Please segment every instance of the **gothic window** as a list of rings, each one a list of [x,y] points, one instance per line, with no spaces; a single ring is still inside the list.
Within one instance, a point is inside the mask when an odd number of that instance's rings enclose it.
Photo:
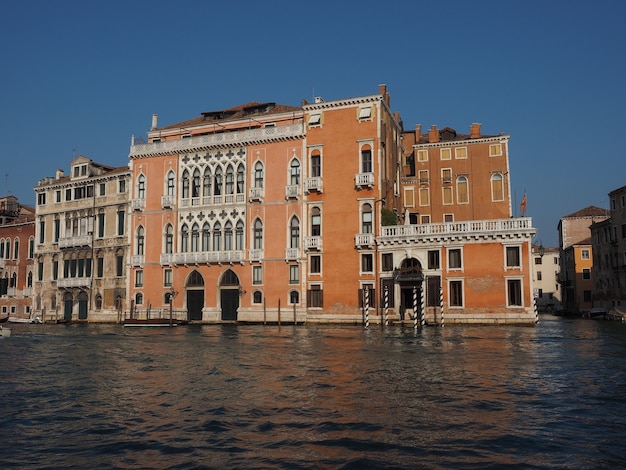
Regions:
[[[166,193],[168,196],[174,196],[175,194],[175,173],[171,170],[170,170],[167,175],[167,179],[166,184],[167,184]]]
[[[235,240],[235,249],[239,251],[243,250],[244,248],[244,226],[243,221],[239,220],[236,225]]]
[[[217,168],[215,175],[215,180],[214,195],[218,196],[222,194],[222,172],[221,168]]]
[[[146,184],[146,180],[145,176],[142,174],[138,176],[137,193],[137,197],[140,199],[145,199]]]
[[[253,238],[253,243],[254,249],[262,249],[263,245],[263,225],[260,219],[257,218],[254,223]]]
[[[213,251],[221,251],[221,224],[218,222],[216,222],[213,228]]]
[[[263,163],[259,162],[258,161],[255,165],[255,170],[254,187],[257,188],[262,188],[264,185],[264,170]]]
[[[190,186],[189,176],[189,172],[188,170],[184,170],[182,177],[182,198],[187,200],[190,196],[189,192]]]
[[[372,233],[372,206],[369,204],[364,204],[362,207],[362,214],[361,229],[362,233],[368,234]]]
[[[228,165],[226,172],[225,194],[230,195],[234,194],[234,178],[233,169],[231,165]]]
[[[182,228],[181,245],[181,252],[188,252],[189,250],[189,231],[188,227],[185,223]]]
[[[166,227],[165,232],[165,253],[169,254],[173,253],[173,244],[174,230],[172,225],[168,224]]]
[[[294,249],[299,248],[300,232],[300,226],[298,218],[296,216],[292,216],[290,223],[290,248]]]
[[[299,160],[294,158],[291,162],[290,167],[290,185],[299,185],[300,183],[300,164]]]
[[[145,237],[145,231],[143,226],[139,226],[137,229],[136,250],[136,254],[139,255],[144,255]]]
[[[200,181],[200,171],[196,168],[193,173],[192,188],[192,197],[196,198],[201,196],[200,195],[201,184]]]
[[[210,246],[210,228],[209,224],[205,222],[202,229],[202,251],[205,252],[210,251],[211,247]]]
[[[232,251],[233,247],[233,228],[232,224],[229,220],[225,225],[224,232],[224,250],[227,251]]]
[[[194,223],[192,227],[191,238],[191,251],[194,252],[198,252],[199,250],[199,228],[198,224]]]
[[[243,194],[244,192],[244,177],[245,173],[244,166],[240,164],[237,169],[237,186],[236,190],[237,194]]]
[[[203,197],[210,197],[211,195],[211,187],[212,177],[211,172],[209,167],[208,167],[204,169],[203,180]]]

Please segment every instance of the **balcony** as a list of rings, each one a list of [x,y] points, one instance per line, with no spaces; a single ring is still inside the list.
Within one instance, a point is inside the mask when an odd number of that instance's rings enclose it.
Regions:
[[[465,238],[474,240],[498,237],[532,237],[536,231],[532,226],[532,218],[518,218],[478,220],[424,224],[420,224],[385,226],[381,227],[381,234],[376,241],[383,245],[423,242],[428,242],[435,240],[453,239],[458,240]]]
[[[81,287],[89,287],[91,284],[91,278],[87,277],[78,277],[74,278],[65,278],[57,280],[57,286],[62,288]]]
[[[145,209],[146,201],[144,198],[137,198],[131,200],[131,210],[134,211],[142,211]]]
[[[249,252],[249,257],[250,261],[261,261],[263,258],[263,250],[261,249],[251,249]]]
[[[285,257],[286,261],[293,261],[298,259],[299,252],[299,248],[287,248],[286,250]]]
[[[254,201],[262,201],[264,197],[264,188],[261,187],[257,188],[258,187],[254,187],[249,189],[249,198],[251,202]]]
[[[160,264],[163,266],[168,266],[173,264],[174,262],[174,254],[172,253],[162,253],[160,256]]]
[[[171,209],[175,207],[175,196],[171,195],[163,195],[161,199],[161,205],[163,209],[167,209],[167,208]]]
[[[310,237],[305,237],[304,241],[305,243],[305,249],[309,251],[320,251],[322,247],[322,240],[321,236],[308,236]]]
[[[374,173],[368,172],[370,173],[357,173],[355,176],[355,186],[359,189],[366,188],[370,189],[374,187]]]
[[[131,258],[131,265],[134,267],[143,267],[145,260],[145,256],[143,255],[133,255]]]
[[[188,265],[211,264],[234,263],[243,263],[244,257],[244,251],[214,251],[212,252],[194,252],[167,254],[161,254],[161,264]]]
[[[62,249],[78,247],[91,247],[92,243],[92,235],[84,235],[82,236],[78,236],[59,238],[58,243],[60,248]]]
[[[288,199],[299,199],[301,191],[300,190],[300,185],[287,185],[285,189],[285,198]]]
[[[313,192],[322,193],[323,191],[323,182],[321,177],[311,177],[305,179],[305,189],[307,193]]]
[[[363,233],[355,235],[355,245],[357,249],[369,248],[373,248],[374,244],[374,235],[371,233]]]

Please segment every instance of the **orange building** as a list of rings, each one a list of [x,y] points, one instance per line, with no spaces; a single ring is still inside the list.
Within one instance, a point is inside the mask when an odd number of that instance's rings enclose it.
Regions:
[[[188,121],[160,128],[155,115],[146,144],[133,140],[130,152],[132,183],[130,230],[131,260],[129,286],[133,316],[165,316],[170,310],[175,317],[204,322],[237,321],[357,322],[407,319],[414,314],[429,322],[440,322],[442,301],[450,322],[533,322],[530,241],[534,233],[530,218],[512,218],[508,165],[508,136],[481,136],[479,125],[473,125],[469,136],[457,135],[452,129],[404,132],[399,116],[391,111],[387,86],[381,85],[375,95],[330,101],[318,98],[299,107],[257,102],[205,113]]]

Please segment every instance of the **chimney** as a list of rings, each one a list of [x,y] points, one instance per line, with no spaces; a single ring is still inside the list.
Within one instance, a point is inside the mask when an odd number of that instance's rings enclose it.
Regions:
[[[57,169],[56,172],[55,179],[57,179],[57,180],[63,177],[64,177],[64,171],[61,169]]]
[[[421,137],[422,130],[422,126],[421,124],[417,124],[415,128],[415,139],[416,143],[418,143]]]
[[[436,125],[432,125],[431,128],[428,133],[428,139],[429,143],[436,143],[440,141],[440,134],[438,130],[437,129]]]
[[[475,138],[479,138],[481,135],[481,124],[479,123],[472,123],[470,127],[470,138],[475,139]]]
[[[157,129],[158,125],[158,114],[153,114],[152,117],[152,121],[151,130],[153,130]]]

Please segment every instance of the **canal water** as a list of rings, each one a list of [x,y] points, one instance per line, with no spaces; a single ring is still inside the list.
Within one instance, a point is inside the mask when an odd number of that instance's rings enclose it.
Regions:
[[[11,325],[13,336],[0,340],[0,436],[0,468],[72,469],[377,468],[620,468],[626,466],[626,326],[622,323],[543,316],[536,327],[504,326],[458,326],[411,328],[312,326],[217,325],[168,328],[126,328],[116,325]]]

